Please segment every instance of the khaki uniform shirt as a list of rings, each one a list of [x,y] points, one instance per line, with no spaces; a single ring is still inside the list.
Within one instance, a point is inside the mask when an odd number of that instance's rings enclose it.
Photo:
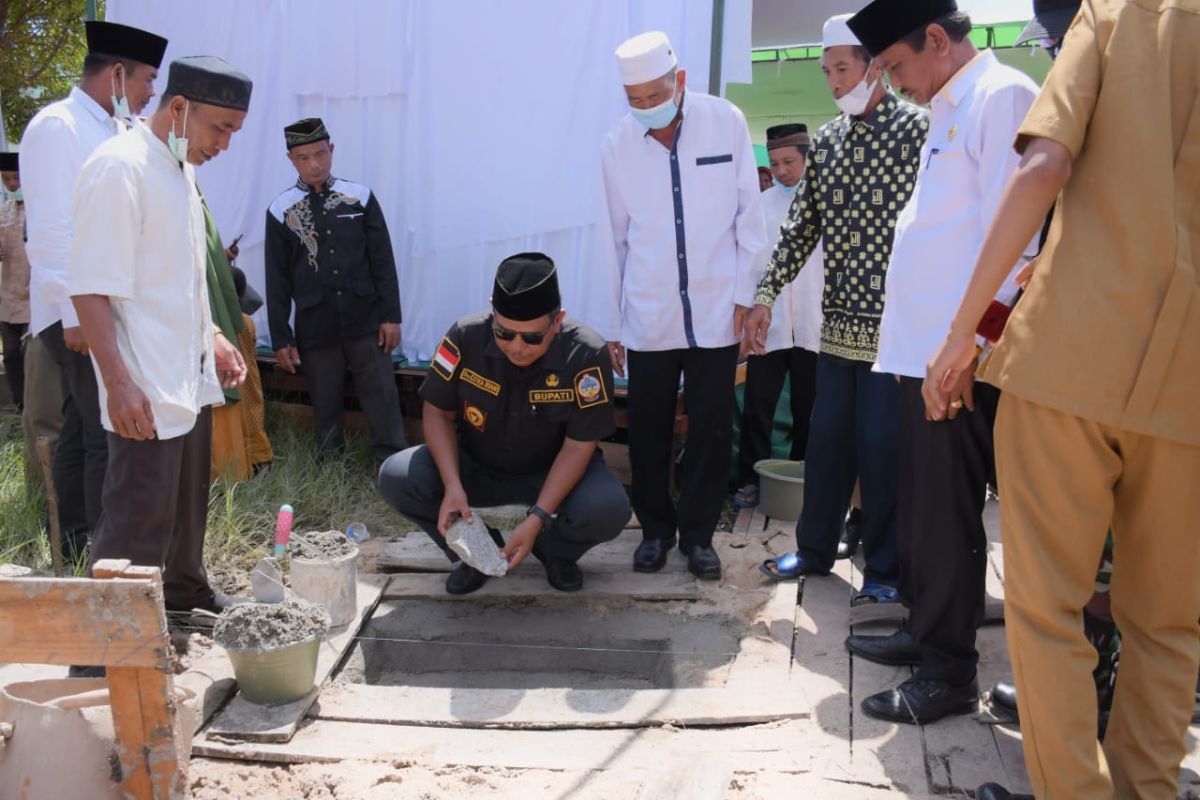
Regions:
[[[3,265],[0,275],[0,321],[11,323],[28,323],[30,319],[29,296],[30,268],[25,246],[26,225],[24,204],[11,199],[0,205],[0,249]]]
[[[982,373],[983,379],[1032,402],[1118,428],[1200,447],[1200,107],[1196,97],[1200,72],[1200,0],[1085,0],[1042,91],[1021,127],[1015,146],[1021,151],[1032,136],[1049,139],[1066,146],[1074,158],[1072,176],[1063,190],[1036,275]]]

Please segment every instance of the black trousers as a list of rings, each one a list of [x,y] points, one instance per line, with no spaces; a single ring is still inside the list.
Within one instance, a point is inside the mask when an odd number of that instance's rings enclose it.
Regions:
[[[109,432],[109,462],[104,489],[104,509],[92,537],[89,567],[102,558],[129,559],[133,564],[163,568],[164,599],[167,607],[185,609],[212,601],[213,594],[203,563],[211,463],[211,408],[204,408],[188,434],[165,440],[134,441]]]
[[[14,403],[18,410],[22,410],[24,405],[24,349],[22,338],[29,325],[25,323],[0,322],[0,345],[3,349],[3,363],[7,382],[11,392]]]
[[[583,476],[557,510],[553,524],[539,535],[538,540],[547,558],[577,561],[593,546],[617,538],[630,518],[630,504],[623,488],[604,463],[602,453],[597,450]],[[444,486],[431,453],[424,444],[393,455],[381,467],[379,479],[380,494],[392,508],[419,525],[454,563],[460,558],[447,544],[437,529],[437,519],[444,493]],[[470,503],[474,508],[517,503],[533,505],[545,481],[546,474],[518,475],[489,469],[459,449],[459,475]]]
[[[371,451],[379,463],[407,446],[401,407],[391,359],[378,345],[377,335],[373,333],[367,336],[342,340],[335,344],[299,350],[302,369],[307,378],[317,431],[319,450],[324,453],[340,453],[345,447],[343,420],[346,371],[349,367],[359,401],[367,417]]]
[[[900,592],[909,611],[908,630],[923,647],[923,663],[915,675],[963,686],[975,677],[978,659],[975,631],[983,619],[988,544],[982,519],[988,476],[992,473],[994,457],[992,430],[1000,394],[993,386],[977,382],[974,388],[975,412],[961,411],[954,420],[926,422],[921,379],[902,377],[901,386],[900,471],[898,493],[899,537],[901,572]]]
[[[64,551],[73,548],[73,553],[81,553],[86,546],[88,533],[96,528],[102,509],[102,495],[108,458],[108,435],[101,423],[96,377],[91,358],[66,348],[61,323],[56,323],[40,333],[52,358],[59,366],[62,380],[63,400],[63,423],[54,454],[53,478],[59,501],[59,515]]]
[[[741,484],[759,484],[759,479],[753,468],[754,462],[771,457],[771,438],[777,404],[786,378],[790,378],[790,406],[792,421],[790,459],[796,461],[803,460],[806,451],[815,394],[817,354],[804,348],[794,347],[772,351],[763,355],[748,357],[744,390],[744,409],[741,421],[739,448],[739,480]]]
[[[633,508],[642,524],[644,539],[669,539],[678,532],[680,547],[710,546],[726,494],[731,455],[733,395],[738,347],[734,345],[722,348],[691,348],[660,351],[627,351],[628,378],[629,446],[632,476],[631,492]],[[688,433],[681,466],[682,482],[677,506],[672,500],[670,479],[674,420],[680,376],[684,378],[684,397],[688,418]]]

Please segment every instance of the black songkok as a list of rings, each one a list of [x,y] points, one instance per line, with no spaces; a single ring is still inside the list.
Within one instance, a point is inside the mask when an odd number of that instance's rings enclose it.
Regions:
[[[134,27],[104,21],[90,20],[85,22],[85,27],[88,53],[94,55],[103,55],[135,61],[159,69],[168,43],[167,39]]]
[[[305,118],[289,125],[284,129],[286,146],[289,151],[295,147],[331,139],[326,127],[321,118]]]
[[[492,297],[494,312],[514,321],[530,321],[549,314],[560,307],[561,302],[555,265],[549,257],[541,253],[521,253],[509,257],[502,261],[497,270]]]
[[[766,129],[766,147],[768,151],[779,148],[790,146],[796,146],[806,153],[811,145],[811,139],[807,131],[807,125],[800,123],[780,124]]]
[[[958,10],[955,0],[875,0],[847,21],[847,25],[873,58],[909,34],[945,15]]]
[[[170,65],[165,96],[181,96],[193,102],[242,111],[248,111],[253,82],[244,74],[227,62],[217,56],[189,56],[173,60]]]

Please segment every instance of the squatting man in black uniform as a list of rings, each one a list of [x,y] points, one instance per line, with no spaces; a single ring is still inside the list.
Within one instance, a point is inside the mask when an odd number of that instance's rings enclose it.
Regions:
[[[531,553],[544,564],[549,584],[560,591],[578,591],[584,582],[577,561],[593,546],[617,538],[632,513],[623,487],[607,468],[596,442],[615,430],[611,363],[604,338],[590,328],[564,318],[554,263],[542,253],[521,253],[502,261],[495,276],[491,313],[482,312],[459,319],[442,339],[422,388],[424,444],[391,456],[380,469],[380,492],[388,504],[424,529],[454,563],[460,560],[443,539],[448,528],[458,517],[472,518],[471,507],[531,503],[527,517],[512,531],[506,546],[496,530],[491,530],[512,570]],[[463,562],[446,579],[447,593],[464,594],[480,589],[488,576]]]

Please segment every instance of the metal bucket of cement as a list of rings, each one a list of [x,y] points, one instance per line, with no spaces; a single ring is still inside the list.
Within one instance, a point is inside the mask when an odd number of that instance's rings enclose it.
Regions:
[[[249,648],[243,649],[225,648],[232,664],[239,689],[248,701],[264,705],[281,705],[301,699],[314,688],[319,649],[322,636],[317,635],[297,643],[279,648]]]
[[[347,624],[355,618],[357,609],[356,589],[357,585],[357,571],[356,567],[358,552],[357,546],[352,552],[330,560],[313,560],[292,556],[290,563],[291,589],[298,596],[310,602],[324,606],[330,615],[332,628]]]
[[[759,460],[754,465],[754,469],[760,478],[759,507],[763,514],[775,519],[790,520],[798,520],[803,505],[805,465],[803,461],[794,461],[778,459]]]
[[[0,688],[0,798],[88,798],[92,800],[119,800],[124,797],[107,683],[105,678],[62,678],[12,683]],[[199,724],[199,711],[194,692],[176,685],[176,723],[174,737],[179,763],[186,764],[190,755],[192,737]]]

